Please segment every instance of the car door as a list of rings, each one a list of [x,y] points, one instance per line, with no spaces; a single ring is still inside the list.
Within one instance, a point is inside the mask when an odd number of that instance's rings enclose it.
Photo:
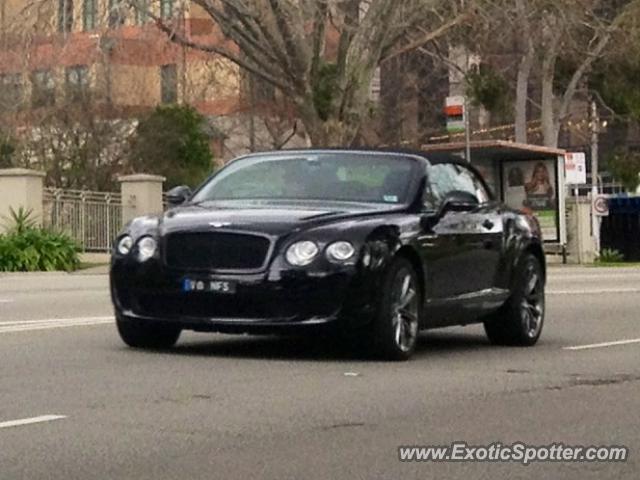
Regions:
[[[437,163],[427,166],[427,179],[424,198],[424,207],[427,218],[431,217],[420,237],[421,246],[431,278],[429,295],[437,303],[465,295],[471,295],[492,288],[497,270],[500,256],[502,223],[498,212],[490,200],[490,195],[483,183],[472,170],[455,163]],[[441,212],[442,202],[447,195],[454,191],[466,192],[478,198],[478,206],[470,211],[457,211]]]
[[[471,260],[472,264],[467,267],[467,271],[472,272],[473,290],[477,292],[489,292],[495,287],[500,263],[503,244],[503,222],[500,204],[492,199],[487,187],[476,172],[464,165],[456,165],[459,172],[458,181],[458,186],[463,187],[467,191],[472,191],[479,200],[479,208],[475,211],[466,213],[465,233],[468,246],[473,253]]]

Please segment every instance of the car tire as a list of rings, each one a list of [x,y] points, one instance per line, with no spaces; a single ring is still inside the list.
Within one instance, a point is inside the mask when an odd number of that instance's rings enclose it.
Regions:
[[[116,312],[116,323],[119,335],[125,344],[133,348],[146,349],[167,349],[173,347],[177,341],[181,333],[181,329],[170,325],[152,324],[128,318]]]
[[[377,314],[374,323],[370,343],[372,352],[376,357],[388,360],[401,361],[410,359],[415,350],[418,336],[422,297],[417,273],[410,261],[402,257],[396,257],[389,266],[384,275]]]
[[[495,345],[524,346],[532,346],[536,344],[541,334],[544,323],[545,313],[545,280],[543,270],[539,260],[533,255],[527,253],[522,258],[518,265],[515,276],[515,283],[510,297],[500,310],[485,320],[484,327],[489,340]]]

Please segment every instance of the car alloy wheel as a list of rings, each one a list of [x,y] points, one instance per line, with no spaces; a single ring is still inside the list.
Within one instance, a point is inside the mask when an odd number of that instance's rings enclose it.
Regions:
[[[491,342],[498,345],[531,346],[536,344],[541,334],[545,319],[545,279],[543,267],[540,262],[534,255],[526,253],[518,265],[511,296],[499,310],[484,319],[485,330]]]
[[[529,263],[525,273],[525,288],[520,305],[523,324],[526,335],[530,338],[535,338],[538,334],[541,327],[544,314],[544,290],[543,281],[539,274],[538,270],[536,269],[535,264]]]
[[[403,269],[398,272],[393,285],[392,296],[393,302],[392,307],[394,339],[397,346],[402,352],[409,352],[413,347],[416,341],[418,333],[418,301],[417,288],[413,277],[408,270]]]

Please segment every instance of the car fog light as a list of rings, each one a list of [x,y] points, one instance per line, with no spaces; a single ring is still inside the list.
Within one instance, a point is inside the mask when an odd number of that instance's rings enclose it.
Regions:
[[[344,241],[340,241],[330,244],[326,251],[327,257],[330,261],[335,262],[345,262],[349,260],[354,257],[355,253],[355,249],[351,243]]]
[[[133,245],[133,240],[131,236],[127,235],[123,237],[122,237],[118,243],[117,246],[117,250],[119,254],[124,255],[128,255],[130,252]]]
[[[293,244],[287,249],[286,256],[287,262],[295,266],[305,266],[310,264],[318,254],[319,250],[316,244],[310,241],[302,241]]]
[[[139,261],[143,262],[154,256],[156,251],[157,245],[156,241],[151,237],[146,236],[142,238],[138,243],[138,257]]]

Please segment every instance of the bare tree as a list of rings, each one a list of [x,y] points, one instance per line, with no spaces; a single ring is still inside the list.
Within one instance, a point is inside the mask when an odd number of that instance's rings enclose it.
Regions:
[[[484,28],[497,32],[506,32],[507,38],[511,37],[514,46],[513,57],[516,64],[514,115],[517,141],[526,141],[527,115],[528,108],[532,103],[528,93],[536,81],[540,95],[539,116],[545,145],[553,147],[557,146],[561,124],[568,116],[571,105],[585,82],[594,63],[605,55],[613,48],[612,39],[627,29],[635,27],[634,23],[640,14],[640,3],[636,0],[570,0],[559,2],[544,0],[483,0],[484,20],[490,23]],[[495,41],[482,45],[485,54],[494,51],[499,44]]]
[[[627,19],[640,14],[640,2],[634,0],[630,1],[612,2],[601,0],[592,0],[590,9],[577,2],[575,6],[564,15],[559,11],[543,16],[542,39],[543,52],[541,74],[541,120],[545,146],[557,146],[561,122],[567,117],[571,103],[594,63],[606,53],[612,39],[624,25]],[[556,92],[558,65],[558,60],[563,57],[570,56],[574,59],[572,70],[561,90]]]
[[[523,143],[527,143],[527,107],[529,91],[529,81],[535,57],[535,50],[533,36],[529,14],[526,7],[526,0],[515,0],[515,25],[520,34],[518,38],[520,57],[517,70],[515,103],[514,108],[515,138],[516,142]]]
[[[381,60],[418,47],[463,21],[467,15],[458,9],[458,3],[440,0],[192,0],[187,4],[199,7],[220,30],[228,42],[217,39],[206,41],[192,38],[186,34],[179,21],[172,22],[158,15],[155,7],[148,8],[148,13],[173,41],[226,58],[265,82],[276,87],[293,105],[313,145],[344,145],[352,142],[367,114],[371,81]],[[144,1],[128,0],[135,8],[144,8]]]
[[[25,0],[21,2],[12,2],[0,31],[2,54],[0,69],[0,166],[26,166],[45,171],[48,185],[66,188],[111,189],[117,187],[116,177],[132,168],[127,150],[139,119],[160,101],[195,104],[204,114],[222,110],[231,117],[238,100],[238,67],[219,56],[196,54],[187,62],[185,50],[171,43],[162,32],[147,24],[147,19],[138,17],[126,0],[103,1],[86,5],[80,1]],[[141,75],[139,52],[145,43],[170,55],[164,56],[173,68],[173,81],[168,81],[170,100],[162,99],[160,66],[146,66]],[[135,40],[127,39],[127,30],[119,27],[132,24],[139,25]],[[152,163],[144,166],[147,171],[160,167]],[[88,20],[90,33],[80,33]],[[46,45],[47,59],[42,58],[42,45]],[[95,8],[88,18],[83,8]],[[75,58],[77,64],[69,65],[69,57]]]
[[[103,112],[96,111],[96,105],[88,99],[74,104],[66,104],[49,111],[20,136],[20,142],[16,163],[20,166],[37,169],[46,173],[46,184],[62,188],[110,191],[117,187],[116,176],[124,170],[128,149],[129,138],[135,129],[136,122],[110,117]]]

